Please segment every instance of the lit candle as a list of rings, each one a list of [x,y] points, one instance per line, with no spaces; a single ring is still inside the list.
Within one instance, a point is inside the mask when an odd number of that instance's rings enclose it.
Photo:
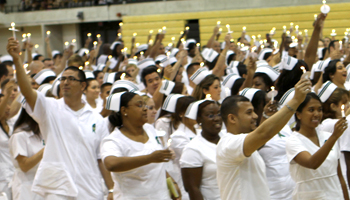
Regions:
[[[162,29],[162,30],[165,35],[166,31],[166,26],[163,26]]]
[[[200,67],[204,67],[204,62],[201,62],[200,65]]]
[[[31,37],[31,33],[27,33],[28,43],[30,41]]]
[[[26,34],[22,34],[22,42],[26,41],[26,37],[27,35]]]
[[[274,27],[272,29],[275,33],[276,28]]]
[[[185,33],[182,31],[181,30],[180,35],[183,35]]]
[[[244,43],[241,43],[240,47],[241,46],[242,49],[245,45],[244,44]]]
[[[292,21],[290,24],[290,28],[293,28],[294,23]]]
[[[171,39],[174,44],[175,41],[175,37],[172,37]]]
[[[127,57],[127,52],[128,48],[126,46],[124,49],[124,55],[126,59]]]
[[[95,36],[99,39],[101,36],[102,35],[98,34]]]
[[[87,34],[88,38],[91,38],[91,33],[89,33]]]
[[[149,41],[149,45],[152,45],[153,44],[153,40],[151,38]]]
[[[85,68],[83,66],[79,66],[79,69],[82,70]]]
[[[85,64],[86,69],[88,67],[90,63],[87,61],[86,60]]]
[[[74,39],[73,38],[72,42],[75,46],[76,40],[77,39]]]
[[[112,59],[112,55],[109,55],[108,58],[109,60]]]
[[[301,66],[300,69],[304,72],[302,73],[306,73],[306,70],[304,66]]]
[[[16,41],[16,36],[15,32],[19,30],[15,29],[15,24],[13,21],[11,24],[11,28],[9,28],[10,32],[11,30],[13,34],[13,37]]]
[[[122,27],[123,25],[122,21],[121,23],[120,21],[119,26]]]
[[[228,24],[227,23],[226,27],[228,30],[229,35],[231,32],[232,34],[231,28],[230,30],[230,25]]]
[[[122,35],[123,34],[119,33],[117,35],[120,40],[122,37]]]
[[[185,30],[188,31],[190,29],[189,26],[186,26]]]
[[[161,73],[161,69],[159,67],[157,70],[158,73]]]
[[[89,54],[89,50],[86,50],[85,53],[87,56]]]
[[[283,29],[283,33],[286,33],[286,26],[284,24]]]
[[[200,43],[197,43],[196,45],[199,50],[200,47]]]
[[[63,44],[65,44],[65,48],[68,48],[69,42],[67,41]]]
[[[295,27],[296,31],[298,31],[299,27],[297,24]]]
[[[221,22],[222,21],[217,21],[217,26],[220,26]]]
[[[140,53],[140,57],[143,58],[144,52],[142,50]]]
[[[316,21],[317,20],[317,16],[319,15],[315,14],[314,15],[314,20]]]
[[[251,52],[255,52],[257,48],[255,45],[253,48],[252,46]]]
[[[153,34],[153,30],[150,30],[149,33],[149,35],[152,35]]]
[[[263,45],[261,45],[261,49],[264,49],[265,46]]]
[[[346,117],[345,116],[345,106],[344,104],[341,106],[341,110],[342,118]]]
[[[246,26],[243,26],[242,28],[243,32],[246,32]]]
[[[134,34],[133,32],[133,37],[134,39],[137,35],[136,31]]]
[[[259,35],[257,36],[260,41],[261,38],[261,34],[257,34]]]
[[[335,29],[332,29],[331,37],[332,36],[336,36],[337,34]]]
[[[158,33],[161,33],[162,31],[162,29],[158,29]]]
[[[39,47],[39,45],[38,44],[34,44],[36,45],[34,46],[37,51]]]
[[[47,37],[49,37],[51,33],[52,32],[48,30],[46,33],[47,35]]]
[[[308,36],[308,30],[306,29],[304,30],[305,36]]]
[[[96,41],[93,42],[94,48],[95,50],[97,47],[98,42]]]
[[[219,28],[219,34],[223,33],[222,32],[222,28]]]
[[[342,48],[342,41],[339,41],[340,47],[340,51]]]
[[[168,47],[172,47],[173,45],[173,43],[168,43]]]
[[[140,46],[140,43],[136,43],[136,47]]]
[[[172,139],[168,139],[167,144],[168,149],[171,145]]]
[[[167,60],[169,60],[171,52],[167,52],[166,54],[167,56]]]
[[[290,36],[290,31],[288,31],[286,32],[287,36]]]
[[[211,94],[206,94],[205,100],[212,100]]]
[[[121,77],[120,75],[120,80],[125,80],[126,73],[122,73]]]
[[[321,7],[321,9],[320,9],[323,14],[325,14],[329,13],[330,9],[330,7],[326,4],[326,0],[324,0],[322,1],[323,5]]]
[[[274,101],[275,94],[274,96],[275,87],[273,86],[271,86],[271,90],[272,94],[271,99],[271,103],[275,102]]]
[[[134,56],[133,59],[137,60],[137,56]]]
[[[253,42],[256,42],[256,36],[254,35],[252,35]]]

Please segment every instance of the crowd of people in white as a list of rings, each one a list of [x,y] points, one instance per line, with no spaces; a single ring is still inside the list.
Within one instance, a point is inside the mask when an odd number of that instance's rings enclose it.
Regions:
[[[100,38],[95,42],[88,36],[84,47],[74,52],[75,44],[66,44],[63,52],[51,49],[50,38],[45,38],[47,56],[33,51],[33,44],[28,40],[19,41],[10,36],[6,45],[8,54],[0,57],[0,192],[10,200],[131,200],[135,199],[160,200],[177,199],[190,200],[292,200],[332,200],[349,199],[350,163],[350,131],[348,125],[350,110],[350,53],[349,34],[340,41],[332,37],[323,37],[322,30],[327,15],[320,13],[315,20],[312,35],[303,37],[292,28],[282,34],[280,43],[267,33],[265,41],[250,37],[244,29],[240,38],[233,40],[230,33],[224,34],[224,43],[217,42],[221,34],[220,27],[215,24],[212,36],[207,43],[201,45],[195,40],[187,37],[187,27],[176,44],[163,45],[165,32],[160,31],[152,41],[152,34],[148,38],[149,44],[137,44],[134,36],[129,52],[124,46],[121,28],[115,41],[111,44],[104,44]]]

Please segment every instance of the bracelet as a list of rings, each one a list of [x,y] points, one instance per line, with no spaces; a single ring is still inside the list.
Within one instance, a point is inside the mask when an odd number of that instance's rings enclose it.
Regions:
[[[164,76],[162,77],[165,79],[171,81],[170,79]]]
[[[290,111],[295,112],[297,111],[292,108],[287,104],[286,105],[286,106]]]
[[[112,189],[108,190],[108,193],[113,193],[114,191],[115,190]]]
[[[264,118],[268,119],[270,116],[266,115],[266,113],[264,111],[262,114]]]

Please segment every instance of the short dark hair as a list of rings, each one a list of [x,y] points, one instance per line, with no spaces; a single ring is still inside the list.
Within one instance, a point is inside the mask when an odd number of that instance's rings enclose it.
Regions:
[[[33,61],[39,60],[39,57],[43,57],[43,55],[39,54],[33,57]]]
[[[0,63],[0,78],[4,76],[8,76],[9,70],[8,72],[7,65],[3,63]]]
[[[41,61],[44,63],[46,61],[51,61],[53,59],[49,58],[45,58]]]
[[[107,83],[103,83],[100,88],[101,88],[101,91],[103,91],[105,87],[110,86],[114,85],[113,84],[106,82]]]
[[[234,95],[236,96],[230,96],[224,99],[224,101],[222,102],[220,110],[222,118],[225,124],[227,123],[227,116],[230,114],[238,115],[239,106],[238,108],[238,102],[250,102],[249,99],[243,96],[239,95]]]
[[[240,76],[243,77],[244,74],[247,74],[247,68],[245,64],[241,62],[239,62],[238,66],[237,64],[237,69],[238,71]]]
[[[192,63],[188,65],[186,70],[187,74],[193,74],[195,71],[194,66],[195,66],[199,65],[200,67],[200,63],[196,62],[194,63]]]
[[[78,72],[78,78],[79,78],[81,82],[86,82],[86,77],[84,71],[83,71],[78,68],[74,66],[70,66],[65,69],[63,70],[65,71],[70,70]]]
[[[335,74],[336,70],[337,70],[336,65],[339,61],[340,62],[342,61],[339,59],[334,59],[336,60],[331,60],[328,65],[324,70],[323,77],[322,76],[323,82],[324,83],[329,80],[330,82],[331,80],[330,76]]]
[[[330,54],[330,48],[331,46],[334,50],[335,46],[335,43],[340,41],[338,40],[333,40],[329,43],[328,50]]]
[[[146,76],[155,72],[156,73],[157,73],[160,78],[159,72],[158,74],[157,69],[158,69],[157,67],[152,65],[152,66],[147,67],[143,69],[141,75],[141,79],[145,86],[147,86],[147,83],[145,79]]]

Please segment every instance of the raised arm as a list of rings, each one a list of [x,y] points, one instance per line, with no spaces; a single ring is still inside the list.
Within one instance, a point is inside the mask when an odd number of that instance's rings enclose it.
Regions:
[[[225,60],[226,60],[226,56],[227,52],[230,47],[230,42],[231,38],[232,38],[230,34],[227,34],[225,37],[225,47],[221,52],[219,56],[218,60],[214,68],[212,73],[219,77],[220,79],[224,74],[224,72],[227,66]]]
[[[332,149],[336,142],[346,129],[347,127],[346,119],[342,118],[335,124],[333,133],[319,150],[317,151],[312,155],[307,151],[300,152],[299,154],[295,156],[293,160],[299,164],[300,165],[307,168],[313,169],[317,169],[325,160]]]
[[[301,79],[295,86],[295,94],[292,100],[289,101],[286,106],[282,107],[279,111],[272,116],[261,124],[253,131],[247,135],[244,141],[243,149],[244,155],[248,157],[254,152],[265,144],[269,140],[281,130],[293,115],[298,107],[304,100],[306,96],[311,90],[311,82],[305,79]]]
[[[254,59],[250,56],[247,57],[249,58],[245,60],[244,64],[246,64],[247,68],[247,75],[240,89],[241,90],[245,88],[253,87],[252,86],[253,84],[253,80],[256,69],[256,63]]]
[[[215,38],[217,35],[219,31],[219,27],[217,26],[215,26],[213,30],[213,34],[212,35],[208,41],[208,42],[206,46],[208,48],[212,48],[212,46],[215,40]]]
[[[50,40],[49,37],[46,37],[45,39],[46,47],[46,51],[48,56],[47,57],[53,60],[52,51],[50,44]]]
[[[311,37],[310,41],[306,49],[305,53],[305,57],[304,61],[306,62],[308,66],[310,71],[311,71],[311,68],[313,65],[317,54],[318,42],[320,38],[321,27],[326,17],[327,16],[321,13],[322,14],[319,14],[315,23],[314,30]]]
[[[57,74],[55,75],[59,75],[66,67],[67,62],[70,57],[73,53],[73,50],[74,46],[70,45],[70,47],[64,50],[63,54],[62,59],[59,65],[55,67],[54,72]]]
[[[159,33],[161,34],[158,34],[158,36],[150,52],[149,57],[153,58],[154,60],[158,54],[158,51],[162,43],[162,39],[163,40],[165,35],[163,33]]]
[[[35,103],[37,98],[37,92],[32,89],[30,80],[28,78],[23,67],[22,66],[22,62],[19,55],[20,50],[18,41],[17,41],[12,37],[8,39],[7,49],[8,53],[12,56],[14,64],[16,68],[16,77],[18,81],[18,84],[21,90],[21,92],[26,99],[27,103],[28,103],[32,110],[34,110]]]

